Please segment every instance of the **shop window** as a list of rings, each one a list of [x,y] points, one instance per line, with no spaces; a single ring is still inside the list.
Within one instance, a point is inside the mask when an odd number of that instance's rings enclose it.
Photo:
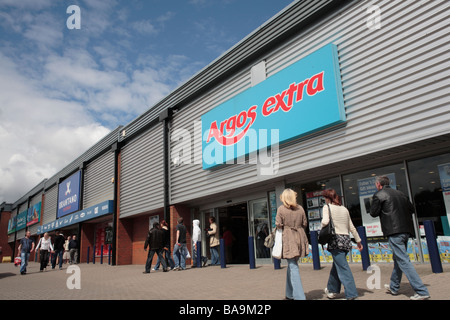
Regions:
[[[377,191],[375,187],[375,177],[381,175],[388,176],[391,181],[391,187],[401,191],[406,195],[408,194],[406,179],[405,168],[403,164],[392,165],[368,170],[343,176],[344,200],[344,204],[349,211],[353,224],[357,227],[362,225],[366,227],[366,233],[368,238],[382,238],[383,236],[380,223],[378,218],[372,218],[369,213],[373,194]]]
[[[425,220],[433,220],[437,235],[450,235],[447,216],[450,211],[450,153],[445,154],[408,162],[408,166],[412,193],[419,223],[421,226]]]
[[[306,183],[299,185],[294,185],[290,187],[297,192],[297,199],[298,203],[302,205],[306,213],[308,221],[309,231],[318,231],[321,227],[320,225],[322,217],[322,208],[325,203],[325,201],[322,196],[322,192],[327,189],[333,189],[340,195],[342,195],[341,190],[339,177],[334,177],[336,178],[322,179],[317,181]]]

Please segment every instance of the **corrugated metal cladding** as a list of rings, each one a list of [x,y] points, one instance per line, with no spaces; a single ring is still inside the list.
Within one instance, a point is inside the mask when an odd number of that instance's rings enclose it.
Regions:
[[[83,208],[87,208],[95,205],[107,200],[113,200],[114,194],[114,184],[112,180],[114,177],[114,153],[110,151],[104,154],[87,165],[84,171],[84,181],[83,204]]]
[[[331,16],[312,25],[284,44],[261,59],[266,61],[266,71],[268,77],[325,45],[329,43],[337,44],[338,49],[347,122],[344,127],[299,141],[295,141],[280,147],[278,173],[274,176],[258,176],[256,165],[235,165],[211,171],[202,170],[201,164],[171,165],[171,203],[177,203],[256,183],[264,179],[271,179],[345,160],[418,141],[450,133],[450,92],[448,88],[450,84],[450,30],[449,23],[450,1],[387,1],[355,1],[347,5]],[[188,130],[192,140],[192,162],[201,155],[201,141],[194,139],[194,123],[199,122],[202,115],[238,93],[250,87],[250,67],[237,73],[234,77],[190,104],[174,115],[171,135],[178,129]],[[375,4],[381,11],[381,29],[369,28],[367,23],[374,11],[366,11]],[[178,141],[172,141],[171,148],[176,148]]]
[[[120,216],[121,218],[144,212],[162,208],[164,203],[164,196],[163,149],[162,145],[163,137],[163,128],[161,122],[123,147],[121,151],[120,193]]]
[[[41,215],[42,224],[45,224],[54,221],[56,218],[57,210],[57,206],[58,186],[56,185],[50,189],[46,191],[44,200],[43,207],[41,207]]]

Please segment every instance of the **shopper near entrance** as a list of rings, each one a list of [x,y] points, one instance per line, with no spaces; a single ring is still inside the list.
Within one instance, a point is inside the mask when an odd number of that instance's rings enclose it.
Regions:
[[[40,272],[41,272],[45,271],[49,260],[49,255],[50,253],[54,253],[54,249],[52,243],[51,244],[51,239],[48,233],[44,233],[44,236],[40,238],[39,242],[36,248],[36,252],[39,248],[40,256]]]
[[[24,238],[21,239],[20,242],[18,249],[18,255],[20,255],[21,259],[20,274],[25,275],[27,271],[27,269],[30,253],[33,252],[35,245],[34,241],[30,238],[31,234],[30,231],[27,231]]]
[[[63,234],[58,230],[57,229],[54,244],[54,249],[55,253],[52,257],[52,269],[55,269],[57,258],[58,260],[59,267],[60,271],[62,269],[63,259],[64,250],[65,238]]]
[[[402,192],[391,188],[389,178],[385,176],[376,177],[375,184],[378,191],[373,196],[373,200],[370,211],[371,217],[380,217],[381,226],[384,236],[388,237],[389,244],[393,252],[394,268],[391,275],[390,284],[386,284],[385,287],[389,294],[397,295],[400,285],[403,272],[408,279],[410,284],[416,293],[416,294],[409,299],[416,300],[422,300],[430,298],[428,290],[423,283],[414,267],[410,261],[407,251],[407,246],[409,237],[413,236],[414,232],[412,216],[414,212],[414,206]]]
[[[292,300],[306,300],[299,271],[298,262],[299,258],[306,256],[309,252],[309,244],[305,230],[307,226],[307,219],[303,207],[297,204],[297,193],[291,189],[285,189],[280,197],[283,204],[277,209],[276,222],[276,228],[283,230],[282,241],[282,259],[287,259],[288,264],[287,271],[286,290],[285,288],[286,299]]]
[[[327,249],[331,254],[333,258],[333,264],[330,273],[327,286],[324,291],[329,299],[336,299],[336,294],[340,293],[341,285],[344,285],[346,299],[351,300],[356,299],[358,295],[354,278],[346,258],[348,252],[352,249],[352,245],[349,232],[354,236],[359,251],[362,251],[363,247],[358,233],[351,220],[349,212],[342,204],[339,197],[334,189],[326,189],[322,195],[325,199],[326,204],[323,208],[323,218],[321,224],[323,228],[328,225],[330,221],[330,211],[336,234],[332,237],[328,245]]]
[[[170,243],[170,233],[167,222],[163,219],[160,224],[160,227],[163,232],[164,235],[163,240],[163,249],[164,259],[165,259],[168,270],[172,270],[175,266],[174,261],[171,256]],[[156,271],[159,269],[159,265],[162,264],[158,256],[158,258],[156,264],[153,270]]]
[[[197,242],[202,240],[201,239],[201,234],[200,221],[196,219],[194,220],[193,221],[193,229],[192,240],[193,246],[192,244],[193,252],[193,259],[192,268],[201,267],[201,265],[197,266],[197,254],[200,254],[202,263],[204,267],[206,264],[208,259],[206,257],[202,256],[201,257],[201,253],[202,252],[198,253]]]
[[[69,255],[70,259],[69,260],[69,264],[77,264],[78,260],[78,250],[79,246],[78,241],[76,235],[72,235],[72,237],[70,241],[69,242]]]
[[[219,257],[219,249],[220,243],[219,234],[218,230],[217,225],[215,222],[215,217],[210,217],[209,220],[210,226],[208,230],[207,234],[210,238],[210,244],[211,262],[210,266],[216,266],[220,264]]]
[[[178,219],[178,224],[176,228],[176,242],[175,244],[173,253],[175,266],[173,270],[177,271],[182,270],[186,270],[186,256],[187,252],[186,243],[186,228],[183,223],[184,219],[181,217],[179,218]]]
[[[144,245],[145,252],[149,246],[149,250],[145,267],[144,273],[150,273],[152,261],[156,252],[158,258],[161,263],[163,267],[163,271],[166,272],[168,271],[166,261],[162,256],[163,252],[164,244],[164,232],[160,228],[159,222],[154,222],[153,227],[149,232]]]

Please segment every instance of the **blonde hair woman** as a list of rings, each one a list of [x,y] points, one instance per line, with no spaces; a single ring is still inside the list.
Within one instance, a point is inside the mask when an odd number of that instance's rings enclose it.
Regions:
[[[276,228],[283,230],[282,243],[283,243],[282,254],[282,258],[287,260],[288,264],[286,286],[286,299],[302,300],[306,300],[300,276],[298,264],[299,258],[307,255],[309,250],[309,245],[305,230],[307,223],[306,215],[304,210],[296,201],[297,193],[291,189],[285,189],[279,199],[284,203],[277,209],[276,224]]]

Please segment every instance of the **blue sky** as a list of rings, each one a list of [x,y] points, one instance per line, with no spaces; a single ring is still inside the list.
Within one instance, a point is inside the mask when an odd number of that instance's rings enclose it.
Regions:
[[[0,0],[0,202],[14,202],[45,178],[51,177],[116,127],[127,123],[145,111],[291,3],[291,0],[111,0]],[[66,23],[73,13],[65,12],[71,4],[80,7],[80,29],[68,29]]]

